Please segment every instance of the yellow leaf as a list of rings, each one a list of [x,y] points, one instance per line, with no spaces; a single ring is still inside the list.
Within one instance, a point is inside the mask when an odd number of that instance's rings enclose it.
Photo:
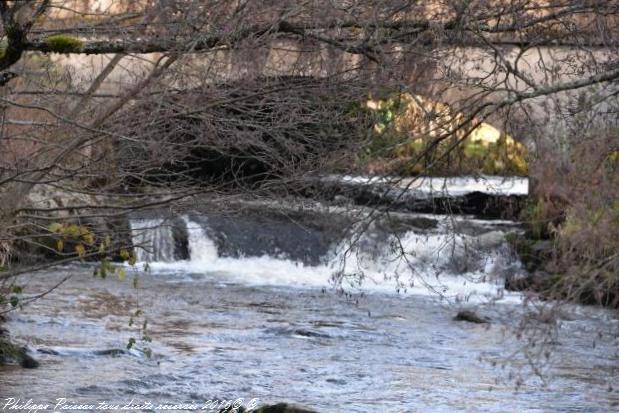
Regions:
[[[121,249],[119,253],[120,256],[122,260],[126,261],[127,260],[130,258],[130,253],[125,249]]]
[[[85,247],[81,244],[77,244],[74,249],[75,249],[75,251],[80,257],[84,255],[86,252]]]
[[[126,276],[125,270],[122,268],[118,267],[116,271],[117,273],[117,275],[120,281],[124,281]]]
[[[56,243],[56,249],[60,252],[62,252],[64,248],[64,241],[62,239],[58,239]]]
[[[79,237],[80,233],[80,228],[78,225],[74,224],[70,224],[65,230],[66,234],[70,236],[75,238]]]
[[[94,242],[94,237],[92,233],[88,232],[84,233],[83,232],[82,237],[83,241],[90,245],[92,245]]]

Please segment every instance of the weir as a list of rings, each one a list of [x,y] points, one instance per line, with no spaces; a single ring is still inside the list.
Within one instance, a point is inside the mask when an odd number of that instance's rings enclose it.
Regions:
[[[255,215],[245,214],[242,219],[226,218],[206,212],[192,213],[171,219],[133,219],[131,223],[138,261],[147,262],[154,273],[188,273],[222,278],[222,280],[253,284],[324,286],[330,283],[340,287],[391,292],[400,291],[411,291],[422,294],[434,293],[458,299],[468,299],[473,295],[495,296],[503,294],[504,276],[507,271],[519,271],[521,267],[505,241],[505,234],[519,230],[517,224],[501,221],[487,221],[455,216],[423,214],[409,214],[401,217],[399,222],[394,223],[394,217],[389,218],[389,225],[381,219],[362,231],[361,226],[343,227],[337,231],[290,224],[289,216],[281,215],[278,222],[274,215],[265,221],[266,212],[257,211]],[[330,222],[329,216],[312,218],[317,221]],[[286,233],[274,231],[278,227],[286,226]],[[306,250],[316,251],[313,256],[302,254]],[[184,244],[188,253],[182,253]],[[181,235],[187,237],[179,241]]]

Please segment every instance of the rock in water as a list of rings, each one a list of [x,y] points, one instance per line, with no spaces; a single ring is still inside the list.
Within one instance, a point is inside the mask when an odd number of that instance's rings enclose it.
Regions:
[[[460,310],[454,318],[454,320],[459,321],[464,321],[481,324],[484,323],[488,323],[491,321],[486,317],[481,317],[474,312],[470,310]]]
[[[39,362],[29,355],[26,348],[17,346],[11,342],[7,336],[7,334],[0,331],[0,364],[3,364],[11,362],[17,362],[24,368],[35,368],[39,366]]]
[[[39,367],[39,362],[29,355],[27,354],[25,350],[20,355],[20,363],[21,367],[26,368],[35,368]]]
[[[279,403],[274,405],[264,406],[255,411],[255,413],[318,413],[313,410],[309,410],[286,403]]]

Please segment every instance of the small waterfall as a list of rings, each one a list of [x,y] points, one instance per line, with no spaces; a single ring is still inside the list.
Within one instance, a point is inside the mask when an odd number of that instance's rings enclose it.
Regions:
[[[188,245],[190,261],[197,263],[211,264],[218,259],[218,250],[213,240],[208,237],[205,229],[198,223],[191,221],[188,217],[183,217],[184,222],[186,223],[188,238]]]
[[[398,236],[392,235],[379,241],[371,233],[365,234],[352,245],[350,240],[345,240],[336,247],[329,264],[336,281],[346,285],[367,287],[372,285],[424,294],[424,290],[461,300],[468,300],[473,294],[491,297],[503,294],[503,272],[510,270],[518,270],[521,264],[509,259],[509,252],[505,245],[505,234],[500,231],[492,231],[475,236],[445,232],[422,233],[415,231],[409,231]]]
[[[130,220],[130,224],[132,235],[132,240],[137,260],[140,262],[171,262],[175,260],[175,245],[173,228],[162,219],[139,219],[135,220]]]
[[[218,255],[217,246],[207,235],[206,228],[184,216],[180,219],[169,220],[159,219],[134,219],[129,221],[132,233],[132,241],[135,248],[137,262],[162,263],[171,263],[183,260],[187,260],[197,264],[211,263],[217,259]],[[184,247],[186,251],[181,251]]]
[[[417,294],[438,293],[445,297],[468,300],[473,296],[499,296],[503,294],[503,270],[518,270],[519,263],[512,260],[505,246],[505,234],[503,230],[489,229],[475,235],[457,233],[441,224],[429,230],[410,230],[399,234],[389,233],[377,229],[365,232],[361,238],[341,239],[335,242],[319,263],[311,263],[280,254],[241,249],[236,256],[220,251],[219,243],[228,242],[230,233],[207,227],[206,217],[192,218],[184,216],[171,221],[160,219],[140,219],[131,221],[134,244],[143,248],[136,248],[138,261],[151,263],[154,270],[199,274],[251,284],[298,285],[327,286],[331,280],[344,286],[359,286],[363,290],[392,291],[409,291]],[[184,257],[178,254],[179,238],[183,238],[186,251]],[[244,227],[235,226],[228,230],[242,231]],[[264,242],[258,236],[254,242]]]

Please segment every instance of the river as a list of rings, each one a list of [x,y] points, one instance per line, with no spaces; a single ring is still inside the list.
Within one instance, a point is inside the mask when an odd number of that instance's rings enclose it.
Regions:
[[[351,239],[324,235],[330,223],[320,218],[317,225],[301,225],[297,220],[273,218],[267,214],[227,218],[194,210],[178,215],[173,222],[157,216],[135,217],[131,223],[135,243],[150,246],[138,253],[139,264],[124,267],[124,276],[93,277],[95,263],[63,266],[25,276],[22,282],[30,295],[43,292],[70,275],[61,287],[11,315],[7,324],[14,338],[26,344],[42,366],[33,370],[10,365],[0,367],[0,399],[19,398],[53,405],[58,397],[77,403],[203,403],[210,399],[256,399],[262,404],[287,401],[321,412],[607,412],[619,408],[618,361],[619,325],[615,311],[563,304],[555,322],[538,317],[540,303],[528,303],[520,294],[502,290],[504,271],[519,271],[519,264],[504,243],[504,234],[519,229],[513,222],[414,213],[398,218],[397,237],[380,225],[373,226],[350,250]],[[456,313],[462,308],[473,309],[492,322],[477,324],[453,320]],[[184,226],[186,246],[175,244],[174,226]],[[151,342],[140,340],[144,319]],[[138,339],[132,349],[125,348],[131,338]],[[533,347],[527,340],[531,336],[539,339]],[[131,326],[129,319],[140,311]],[[137,276],[138,288],[131,286]]]

